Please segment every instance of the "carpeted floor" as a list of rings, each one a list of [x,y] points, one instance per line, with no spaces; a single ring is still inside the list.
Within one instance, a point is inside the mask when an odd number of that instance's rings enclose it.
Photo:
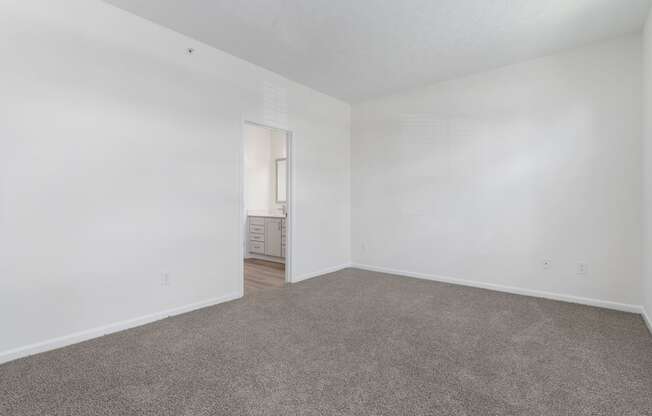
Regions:
[[[652,339],[640,316],[570,304],[350,269],[283,288],[257,292],[244,298],[0,366],[0,415],[59,415],[82,416],[105,415],[464,415],[652,415]]]

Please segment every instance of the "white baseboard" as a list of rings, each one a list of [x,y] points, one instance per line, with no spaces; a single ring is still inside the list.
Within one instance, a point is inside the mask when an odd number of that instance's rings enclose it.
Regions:
[[[335,272],[351,267],[350,263],[343,264],[327,268],[314,272],[306,274],[293,278],[292,283],[296,283],[312,278],[320,276],[326,274]]]
[[[327,268],[316,272],[305,274],[295,279],[294,282],[298,282],[351,267],[384,273],[436,281],[523,295],[581,304],[628,312],[640,313],[652,334],[652,319],[645,309],[641,306],[553,293],[486,283],[456,278],[419,273],[354,263],[355,264],[344,264]],[[24,357],[56,349],[105,335],[139,326],[169,317],[240,298],[243,294],[238,292],[200,302],[195,303],[95,328],[5,351],[0,352],[0,364],[15,360]]]
[[[651,317],[645,309],[643,309],[641,314],[651,334],[652,334],[652,321]]]
[[[615,310],[640,314],[644,313],[643,307],[640,305],[627,304],[609,301],[541,291],[509,286],[500,285],[450,277],[398,270],[362,264],[353,263],[351,267],[365,270],[429,280],[466,286],[480,288],[509,293],[573,303]]]
[[[206,307],[237,299],[242,297],[242,293],[232,293],[227,295],[159,312],[82,331],[36,343],[5,351],[0,352],[0,364],[15,360],[24,357],[60,348],[70,345],[116,332],[136,327],[172,316],[181,314]]]

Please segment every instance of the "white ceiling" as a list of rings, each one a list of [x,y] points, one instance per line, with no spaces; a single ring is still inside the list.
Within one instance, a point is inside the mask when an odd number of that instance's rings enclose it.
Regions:
[[[327,94],[353,102],[437,81],[501,66],[641,29],[652,0],[183,0],[105,0],[108,2]]]

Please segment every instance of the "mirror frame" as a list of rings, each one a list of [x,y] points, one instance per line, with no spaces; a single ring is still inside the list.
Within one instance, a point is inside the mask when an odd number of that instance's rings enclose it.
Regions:
[[[287,158],[280,158],[275,160],[275,197],[276,203],[287,203]],[[279,162],[283,162],[283,160],[286,164],[285,173],[285,200],[279,200]]]

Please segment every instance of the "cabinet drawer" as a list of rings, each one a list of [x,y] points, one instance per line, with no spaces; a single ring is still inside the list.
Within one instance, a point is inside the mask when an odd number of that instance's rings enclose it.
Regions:
[[[265,241],[265,236],[262,234],[250,234],[250,241],[254,241],[263,242]]]
[[[264,242],[252,241],[250,241],[250,252],[260,254],[265,254],[265,246]]]
[[[250,224],[250,225],[249,229],[250,233],[264,234],[265,232],[265,226],[263,225]]]
[[[259,217],[249,217],[249,224],[252,225],[264,225],[265,223],[265,218]]]

